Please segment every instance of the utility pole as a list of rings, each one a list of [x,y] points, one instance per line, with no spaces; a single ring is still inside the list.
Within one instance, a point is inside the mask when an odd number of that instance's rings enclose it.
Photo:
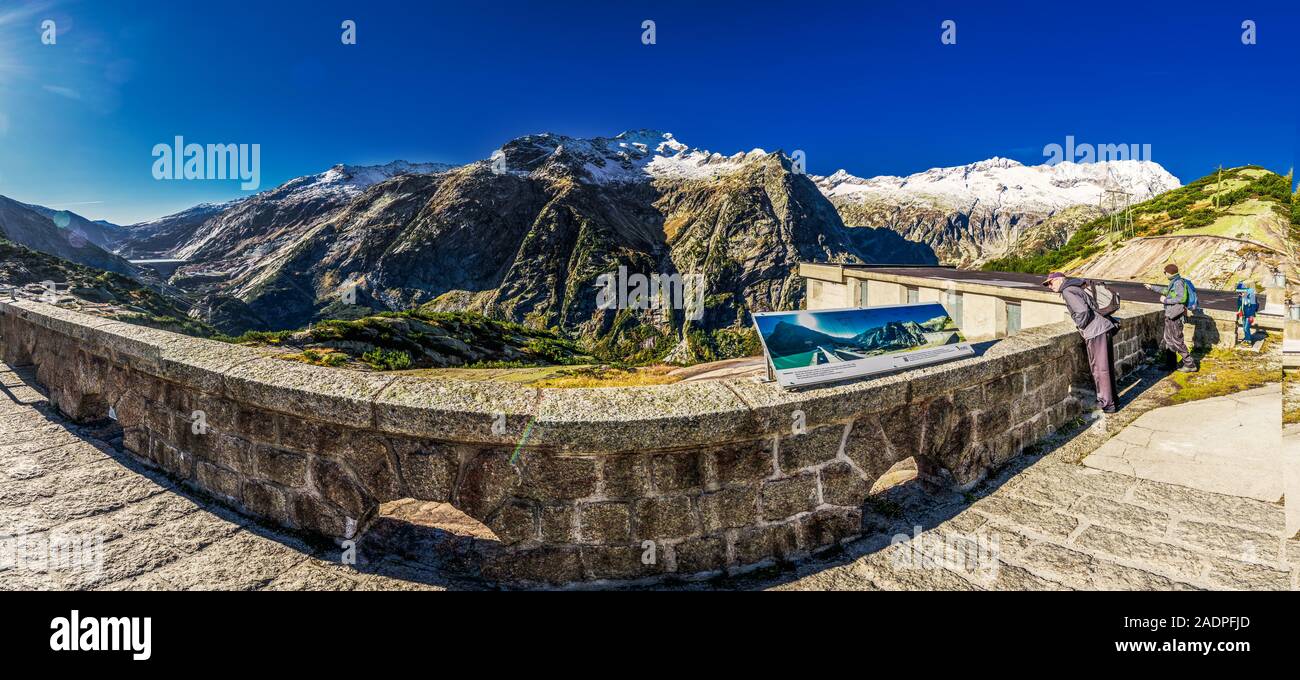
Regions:
[[[1116,178],[1108,172],[1107,181],[1102,190],[1101,201],[1103,212],[1110,215],[1110,228],[1112,235],[1118,231],[1124,237],[1128,237],[1134,228],[1131,210],[1131,193],[1123,188]]]
[[[1220,195],[1222,191],[1222,172],[1223,168],[1222,164],[1219,163],[1216,186],[1216,190],[1212,198],[1213,205],[1216,210],[1220,208]]]

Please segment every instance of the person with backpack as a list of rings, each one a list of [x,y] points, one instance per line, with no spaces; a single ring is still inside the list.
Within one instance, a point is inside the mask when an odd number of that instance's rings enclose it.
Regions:
[[[1086,282],[1077,278],[1068,278],[1060,272],[1051,272],[1042,284],[1061,295],[1071,317],[1084,340],[1090,368],[1096,387],[1098,405],[1104,413],[1115,413],[1117,409],[1110,334],[1116,327],[1116,323],[1106,315],[1100,313],[1096,302],[1090,294]]]
[[[1170,263],[1163,270],[1169,278],[1169,285],[1165,287],[1148,286],[1161,294],[1161,302],[1164,306],[1164,331],[1161,345],[1174,355],[1175,362],[1182,356],[1180,372],[1195,372],[1199,369],[1184,341],[1184,326],[1187,315],[1198,308],[1197,295],[1193,284],[1180,276],[1177,265]]]
[[[1115,380],[1116,370],[1114,370],[1116,359],[1114,348],[1114,338],[1119,332],[1121,320],[1112,315],[1119,310],[1122,301],[1120,296],[1103,282],[1095,280],[1087,280],[1084,287],[1096,312],[1110,320],[1115,325],[1107,334],[1107,347],[1109,363],[1112,367],[1110,374],[1111,392],[1117,402],[1119,393]]]
[[[1255,320],[1255,316],[1258,310],[1257,295],[1253,285],[1249,285],[1244,281],[1239,281],[1235,287],[1238,294],[1238,310],[1237,315],[1241,320],[1243,328],[1243,340],[1247,345],[1253,342],[1252,326]]]

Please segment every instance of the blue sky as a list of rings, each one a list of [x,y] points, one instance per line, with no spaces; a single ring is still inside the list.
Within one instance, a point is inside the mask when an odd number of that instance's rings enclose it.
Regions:
[[[874,2],[821,4],[746,2],[333,2],[326,0],[200,2],[29,0],[0,3],[0,194],[124,223],[155,217],[201,202],[242,196],[237,181],[154,181],[152,147],[183,134],[190,143],[260,143],[262,188],[339,163],[380,163],[395,159],[462,163],[487,157],[508,138],[544,131],[591,137],[644,127],[669,131],[689,145],[727,153],[754,148],[803,150],[812,173],[904,174],[1001,155],[1029,163],[1043,163],[1043,147],[1073,135],[1079,143],[1151,143],[1153,159],[1187,182],[1216,166],[1256,163],[1284,173],[1293,165],[1297,118],[1293,37],[1300,20],[1290,3],[1068,3]],[[344,46],[339,39],[344,18],[358,22],[358,45]],[[940,44],[941,21],[957,21],[957,45]],[[1242,20],[1257,22],[1258,45],[1241,45]],[[57,44],[41,45],[41,21],[56,21]],[[657,45],[641,44],[641,22],[656,21]]]

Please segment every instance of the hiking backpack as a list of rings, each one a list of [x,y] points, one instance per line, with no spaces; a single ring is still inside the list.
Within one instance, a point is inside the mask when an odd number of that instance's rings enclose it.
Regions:
[[[1188,311],[1191,312],[1197,311],[1199,306],[1197,291],[1191,281],[1184,278],[1183,281],[1186,287],[1187,295],[1185,306]]]
[[[1120,309],[1121,302],[1120,296],[1102,282],[1096,281],[1089,281],[1086,290],[1097,313],[1108,317]]]

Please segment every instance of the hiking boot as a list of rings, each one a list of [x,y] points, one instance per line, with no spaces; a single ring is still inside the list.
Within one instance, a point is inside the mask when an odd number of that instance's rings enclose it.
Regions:
[[[1199,368],[1195,366],[1184,366],[1178,369],[1180,372],[1189,373],[1194,373],[1199,371]]]
[[[1102,412],[1106,414],[1114,414],[1118,412],[1118,408],[1114,406],[1108,406],[1110,407],[1102,408]]]

